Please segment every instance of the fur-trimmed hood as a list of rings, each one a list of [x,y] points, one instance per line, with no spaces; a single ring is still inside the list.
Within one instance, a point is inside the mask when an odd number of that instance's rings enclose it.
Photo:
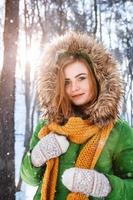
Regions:
[[[119,71],[116,62],[106,50],[101,43],[100,44],[94,39],[86,34],[71,32],[69,32],[64,35],[56,37],[53,41],[46,45],[41,61],[39,68],[38,80],[37,84],[38,96],[41,108],[44,108],[49,105],[50,106],[52,100],[55,94],[56,75],[58,68],[57,61],[60,54],[67,52],[74,52],[81,51],[87,54],[92,59],[95,74],[100,86],[100,90],[98,98],[94,104],[86,108],[86,113],[89,117],[92,122],[102,126],[107,124],[112,121],[113,121],[117,118],[119,109],[120,101],[123,93],[122,84]],[[51,112],[52,115],[52,109]]]

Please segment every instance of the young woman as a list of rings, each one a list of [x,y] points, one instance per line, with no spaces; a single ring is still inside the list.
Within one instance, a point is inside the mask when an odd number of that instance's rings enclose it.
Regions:
[[[38,95],[44,118],[38,125],[31,139],[30,147],[22,162],[21,169],[21,176],[23,180],[32,185],[39,186],[34,198],[34,200],[95,200],[133,200],[133,129],[124,121],[119,118],[118,110],[123,92],[122,87],[122,83],[117,66],[115,61],[105,49],[103,46],[85,34],[70,32],[58,37],[47,46],[40,66],[38,80]]]

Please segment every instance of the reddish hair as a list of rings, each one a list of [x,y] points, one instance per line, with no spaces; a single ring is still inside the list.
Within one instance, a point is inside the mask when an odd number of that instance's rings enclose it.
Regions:
[[[56,94],[54,98],[52,104],[53,102],[54,107],[56,107],[56,110],[54,116],[51,116],[54,122],[55,121],[58,123],[64,123],[65,119],[67,119],[71,116],[74,116],[74,107],[71,103],[65,91],[65,83],[64,68],[70,64],[79,61],[85,64],[87,67],[90,74],[90,77],[93,83],[93,89],[92,87],[93,96],[91,101],[88,106],[93,104],[96,99],[97,99],[98,93],[97,80],[95,76],[94,71],[92,71],[92,69],[86,59],[81,56],[74,55],[70,55],[68,56],[64,56],[59,59],[57,63],[58,67],[57,78],[56,83],[55,94]],[[80,106],[77,107],[80,108]]]

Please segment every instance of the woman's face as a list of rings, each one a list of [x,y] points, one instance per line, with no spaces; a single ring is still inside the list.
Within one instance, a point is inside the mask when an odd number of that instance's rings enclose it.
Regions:
[[[94,89],[93,84],[90,73],[89,72],[88,68],[84,63],[80,61],[77,61],[73,63],[68,65],[64,68],[65,84],[65,91],[68,96],[69,100],[75,105],[77,106],[81,106],[86,104],[93,100],[94,94]]]

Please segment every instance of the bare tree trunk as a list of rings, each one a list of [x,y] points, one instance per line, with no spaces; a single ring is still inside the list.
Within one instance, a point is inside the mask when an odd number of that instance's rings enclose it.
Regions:
[[[30,103],[31,105],[30,98],[30,65],[27,63],[25,67],[25,101],[26,111],[26,115],[25,130],[25,138],[24,145],[26,149],[28,149],[29,141],[31,137],[30,124]]]
[[[131,108],[131,126],[133,126],[133,85],[132,87],[133,81],[133,76],[132,63],[130,64],[129,62],[129,72],[131,77],[130,88],[130,94]]]
[[[99,25],[100,37],[100,41],[102,41],[102,21],[101,16],[102,12],[101,11],[101,7],[100,0],[99,1]]]
[[[94,32],[93,30],[94,35],[96,35],[98,22],[97,11],[97,0],[94,0],[94,5],[95,19],[95,23]]]
[[[29,143],[31,135],[30,126],[30,106],[31,102],[30,91],[30,66],[29,59],[26,60],[25,71],[25,101],[26,111],[26,115],[25,132],[25,138],[24,145],[27,151]],[[29,48],[30,50],[31,42],[31,37],[28,25],[29,21],[30,21],[29,18],[30,17],[28,12],[26,0],[24,1],[25,5],[25,13],[24,11],[25,25],[24,25],[26,40],[26,58],[27,56]]]
[[[14,136],[14,114],[15,92],[15,67],[16,63],[17,43],[18,37],[19,15],[19,1],[17,0],[9,1],[11,0],[6,0],[5,10],[5,14],[4,37],[4,56],[3,67],[0,79],[0,178],[1,176],[0,183],[0,198],[4,200],[8,199],[13,200],[15,199],[15,160],[14,145],[15,141]]]

